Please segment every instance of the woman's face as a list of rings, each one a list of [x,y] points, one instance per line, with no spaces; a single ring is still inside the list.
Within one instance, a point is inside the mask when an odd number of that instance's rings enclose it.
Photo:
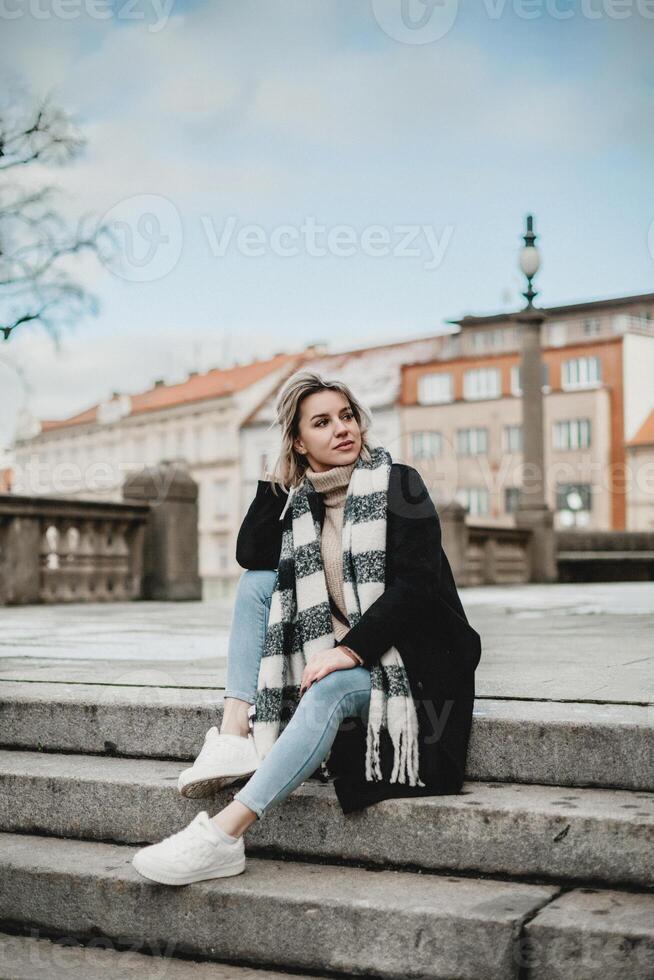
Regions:
[[[339,465],[348,465],[356,460],[361,450],[362,440],[360,429],[347,398],[340,391],[324,390],[305,397],[300,404],[299,435],[294,441],[296,451],[306,456],[309,466],[316,472],[324,471]]]

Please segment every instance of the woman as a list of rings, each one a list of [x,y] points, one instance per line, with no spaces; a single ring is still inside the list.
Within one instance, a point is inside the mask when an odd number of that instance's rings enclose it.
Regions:
[[[347,386],[305,371],[292,377],[281,392],[276,410],[283,446],[270,483],[262,480],[237,537],[237,561],[246,569],[239,582],[230,637],[223,719],[219,730],[213,725],[194,764],[180,774],[178,788],[188,798],[207,796],[242,777],[250,777],[227,805],[211,818],[203,809],[182,831],[137,851],[132,862],[141,875],[171,886],[237,874],[245,869],[243,836],[248,827],[326,764],[344,814],[387,798],[458,793],[462,787],[474,697],[474,674],[481,652],[479,636],[467,621],[441,541],[439,519],[424,482],[413,467],[392,462],[385,448],[369,444],[369,416]]]

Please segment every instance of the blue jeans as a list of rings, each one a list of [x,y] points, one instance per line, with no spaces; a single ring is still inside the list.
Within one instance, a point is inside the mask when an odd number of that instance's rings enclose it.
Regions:
[[[250,779],[234,797],[262,818],[268,808],[286,798],[293,790],[314,773],[328,754],[342,721],[346,718],[360,717],[367,724],[371,685],[369,670],[361,665],[337,670],[314,682],[302,696],[291,718]],[[238,584],[229,642],[225,697],[234,697],[251,703],[255,701],[260,662],[264,646],[275,572],[247,570],[243,573]]]

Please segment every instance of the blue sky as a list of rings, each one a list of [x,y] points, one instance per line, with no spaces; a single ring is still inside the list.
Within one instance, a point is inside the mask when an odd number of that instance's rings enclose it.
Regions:
[[[647,240],[654,213],[654,2],[612,7],[611,0],[453,3],[408,2],[412,28],[401,21],[401,0],[178,1],[134,8],[116,0],[108,19],[93,17],[89,0],[79,0],[76,17],[33,17],[26,2],[21,15],[4,25],[3,83],[50,95],[74,116],[88,141],[84,155],[65,170],[33,170],[28,180],[55,182],[61,189],[60,209],[73,220],[85,212],[116,217],[131,227],[137,261],[149,247],[138,231],[140,217],[154,212],[168,241],[152,263],[112,272],[92,260],[82,261],[77,274],[100,299],[101,314],[65,331],[58,351],[40,330],[22,330],[0,348],[0,384],[4,393],[0,443],[8,439],[21,406],[41,417],[64,417],[116,391],[142,391],[158,376],[175,381],[187,372],[324,340],[334,349],[424,335],[440,329],[447,318],[514,308],[521,302],[516,259],[526,212],[533,211],[543,254],[539,302],[550,304],[654,290],[654,259]],[[308,254],[307,221],[345,232],[351,255],[330,245],[326,255]],[[234,241],[246,226],[258,226],[262,255],[251,255]],[[212,252],[208,229],[218,239],[230,219],[235,231],[223,255]],[[296,254],[282,256],[272,243],[276,233],[295,244]],[[363,243],[376,233],[386,237],[378,248]],[[398,254],[410,233],[413,255]],[[28,395],[16,379],[16,368],[23,372]]]

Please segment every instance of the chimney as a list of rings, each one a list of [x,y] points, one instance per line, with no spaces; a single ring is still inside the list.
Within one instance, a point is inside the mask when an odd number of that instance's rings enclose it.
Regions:
[[[311,354],[318,355],[323,355],[327,353],[328,346],[325,341],[316,341],[306,346],[306,352]]]
[[[156,379],[154,382],[153,387],[156,388],[164,385],[164,379]]]

